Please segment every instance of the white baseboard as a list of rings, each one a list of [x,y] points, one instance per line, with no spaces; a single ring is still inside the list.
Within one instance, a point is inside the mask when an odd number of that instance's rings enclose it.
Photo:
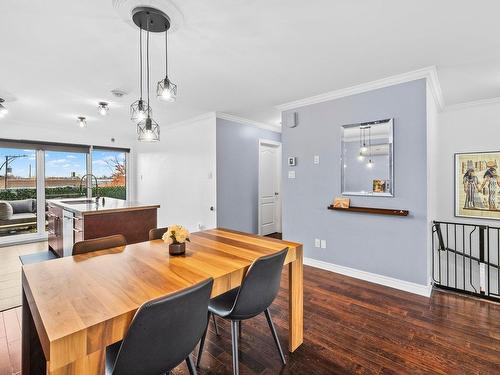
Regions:
[[[423,285],[414,283],[381,275],[368,272],[334,264],[310,258],[304,257],[304,264],[310,266],[337,273],[374,283],[401,290],[423,296],[430,297],[432,286],[430,285]]]

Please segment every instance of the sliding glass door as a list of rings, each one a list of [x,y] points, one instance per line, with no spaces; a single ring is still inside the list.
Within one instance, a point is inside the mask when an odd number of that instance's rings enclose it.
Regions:
[[[6,237],[21,234],[31,234],[37,232],[37,149],[17,148],[7,144],[6,147],[0,147],[0,237]]]
[[[114,150],[98,148],[94,147],[91,152],[92,168],[92,172],[97,178],[99,186],[99,196],[121,199],[126,199],[127,195],[127,165],[126,161],[127,153],[121,150]]]
[[[45,198],[48,199],[74,198],[87,196],[87,182],[81,180],[87,173],[87,159],[88,153],[80,152],[45,150]]]
[[[47,226],[46,201],[50,199],[66,199],[96,196],[96,179],[100,196],[127,200],[127,166],[129,150],[97,147],[84,145],[48,144],[25,141],[21,142],[2,139],[0,143],[0,243],[8,243],[46,238]],[[92,173],[96,178],[82,178]]]

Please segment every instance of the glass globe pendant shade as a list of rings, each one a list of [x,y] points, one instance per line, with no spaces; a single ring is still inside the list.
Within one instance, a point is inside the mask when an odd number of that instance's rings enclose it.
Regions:
[[[158,124],[153,120],[149,117],[144,120],[138,123],[137,128],[138,140],[142,142],[155,142],[160,141],[160,128]]]
[[[145,120],[148,116],[148,111],[151,117],[152,113],[152,109],[144,100],[140,99],[131,104],[130,109],[130,116],[131,120],[135,122],[139,122]]]
[[[162,100],[170,102],[174,102],[176,100],[177,92],[177,85],[172,82],[167,78],[169,77],[165,77],[164,79],[159,81],[157,84],[157,97]]]

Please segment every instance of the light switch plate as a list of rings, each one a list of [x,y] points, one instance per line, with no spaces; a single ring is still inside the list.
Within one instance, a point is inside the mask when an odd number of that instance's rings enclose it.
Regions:
[[[315,155],[314,158],[314,164],[320,164],[320,159],[319,155]]]
[[[314,246],[317,248],[319,248],[321,245],[321,240],[316,238],[314,242]]]
[[[288,174],[288,178],[291,179],[295,179],[295,171],[289,171]]]
[[[327,240],[321,240],[321,248],[326,249],[327,246],[326,241]]]

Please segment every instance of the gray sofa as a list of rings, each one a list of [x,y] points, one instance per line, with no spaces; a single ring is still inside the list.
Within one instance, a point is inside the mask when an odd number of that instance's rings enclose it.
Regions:
[[[22,199],[24,200],[6,201],[0,201],[0,231],[14,231],[23,228],[36,227],[37,222],[36,209],[37,204],[35,199]]]

